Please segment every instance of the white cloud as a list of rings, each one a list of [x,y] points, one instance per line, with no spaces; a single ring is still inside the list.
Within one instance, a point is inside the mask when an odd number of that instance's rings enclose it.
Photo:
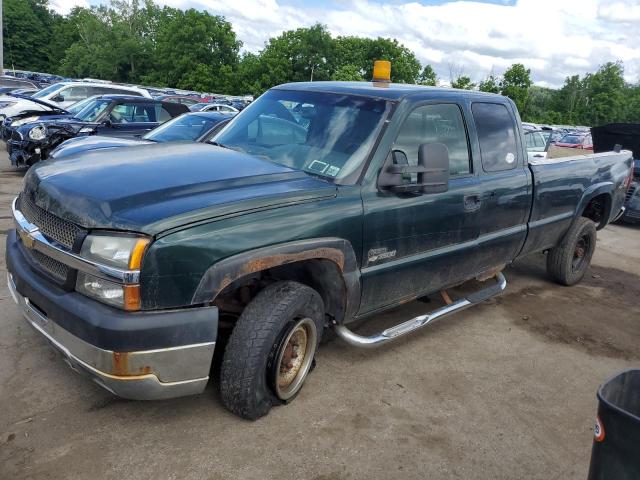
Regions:
[[[50,0],[51,8],[58,12],[62,14],[66,14],[70,12],[73,8],[77,6],[82,7],[88,7],[89,5],[87,0]]]
[[[431,63],[441,77],[448,77],[449,65],[463,66],[464,73],[478,81],[492,71],[498,74],[515,62],[524,63],[532,72],[532,80],[541,85],[560,86],[566,76],[595,71],[603,62],[623,60],[628,81],[638,82],[640,73],[640,51],[635,34],[640,28],[640,0],[517,0],[515,5],[492,4],[479,1],[453,1],[437,5],[425,5],[414,0],[395,0],[387,4],[369,0],[343,0],[305,5],[301,2],[286,2],[275,0],[155,0],[160,3],[182,8],[193,7],[225,16],[232,24],[245,49],[252,51],[260,50],[268,38],[287,30],[319,22],[326,24],[333,35],[348,35],[394,37],[413,50],[423,64]],[[66,5],[83,2],[79,0],[55,0],[53,4]]]

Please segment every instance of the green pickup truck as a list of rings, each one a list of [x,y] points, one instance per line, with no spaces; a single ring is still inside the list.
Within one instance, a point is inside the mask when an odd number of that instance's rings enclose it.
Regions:
[[[115,394],[132,399],[156,399],[201,393],[207,384],[220,331],[229,332],[219,369],[222,402],[239,416],[253,420],[267,413],[272,406],[289,402],[300,392],[324,332],[330,329],[351,345],[363,347],[382,345],[505,290],[503,267],[518,258],[536,252],[547,252],[547,270],[560,284],[571,285],[582,279],[595,248],[597,230],[620,215],[631,174],[631,152],[620,151],[528,163],[516,106],[506,97],[476,92],[384,83],[314,82],[281,85],[268,91],[231,121],[209,144],[163,144],[93,151],[32,167],[13,206],[16,229],[8,233],[6,250],[9,288],[29,323],[64,355],[71,366]],[[358,334],[350,323],[473,279],[483,280],[478,289],[439,308],[370,336]]]

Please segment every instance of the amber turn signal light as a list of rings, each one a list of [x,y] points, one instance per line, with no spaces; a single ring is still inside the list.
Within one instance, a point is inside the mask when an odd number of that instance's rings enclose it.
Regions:
[[[146,249],[150,242],[150,240],[145,238],[140,238],[136,243],[131,253],[129,260],[129,269],[134,270],[140,269],[142,261],[143,256]]]

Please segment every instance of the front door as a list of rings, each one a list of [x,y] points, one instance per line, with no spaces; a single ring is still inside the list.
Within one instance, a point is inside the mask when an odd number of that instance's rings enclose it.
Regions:
[[[157,126],[156,117],[155,106],[151,104],[132,103],[132,104],[121,103],[115,105],[109,113],[107,118],[108,122],[101,124],[97,130],[97,135],[125,138],[130,138],[145,134]]]
[[[429,103],[416,107],[405,118],[391,150],[404,152],[410,165],[417,165],[419,145],[426,143],[445,143],[449,151],[451,177],[447,191],[443,193],[409,195],[363,189],[364,220],[363,241],[361,314],[390,306],[465,280],[476,273],[477,240],[479,233],[479,214],[483,197],[478,176],[474,174],[466,127],[461,107],[454,103]]]

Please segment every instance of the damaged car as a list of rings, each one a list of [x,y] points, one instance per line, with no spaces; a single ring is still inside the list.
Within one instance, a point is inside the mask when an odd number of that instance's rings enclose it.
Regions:
[[[54,118],[41,118],[34,122],[25,123],[12,129],[10,138],[5,142],[11,165],[28,167],[41,160],[47,159],[50,152],[63,142],[73,137],[94,135],[130,138],[145,134],[166,121],[189,111],[185,105],[170,103],[141,97],[117,95],[103,95],[97,97],[72,117]]]
[[[86,137],[78,137],[70,139],[64,142],[51,152],[49,156],[52,160],[66,158],[70,156],[97,150],[140,146],[154,143],[175,142],[208,142],[236,115],[217,112],[192,112],[177,117],[164,123],[140,138],[120,138],[97,135]]]

